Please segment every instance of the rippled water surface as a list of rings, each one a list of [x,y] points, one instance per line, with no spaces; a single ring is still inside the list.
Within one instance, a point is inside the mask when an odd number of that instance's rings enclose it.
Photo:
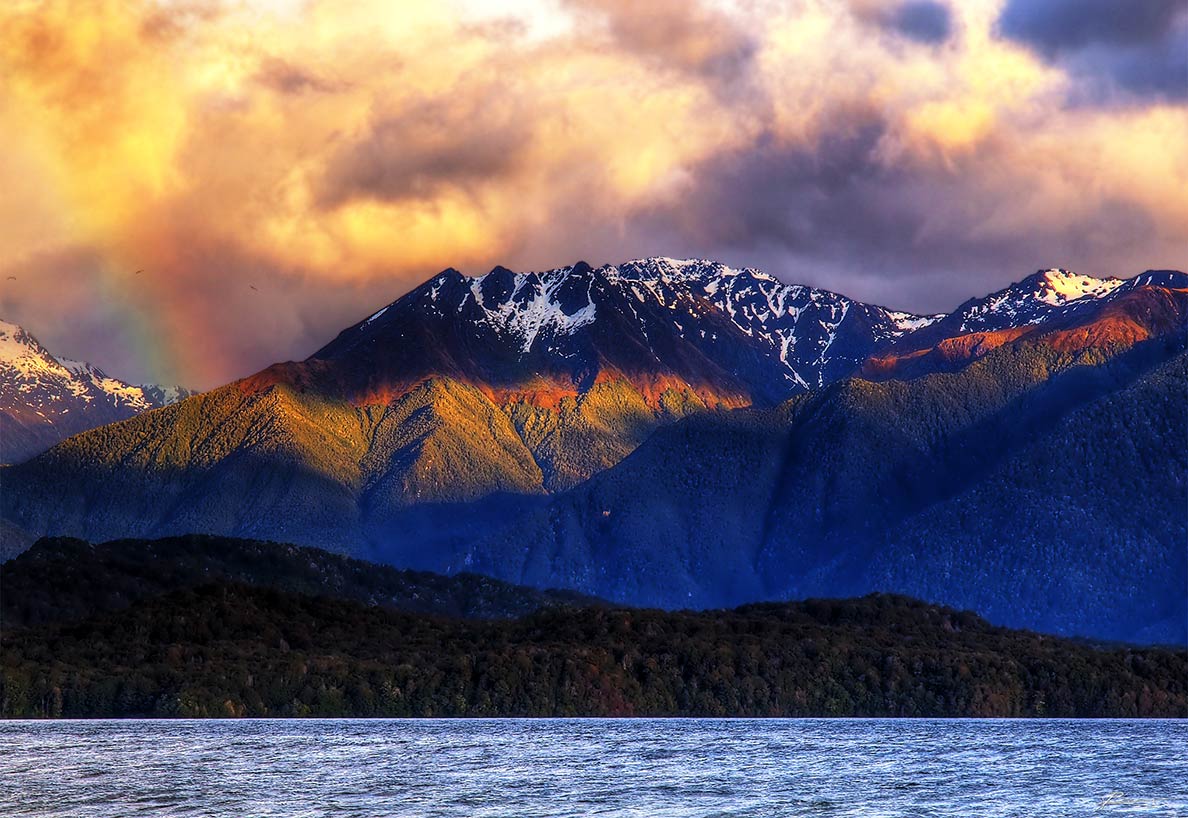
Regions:
[[[572,720],[422,721],[244,721],[0,722],[0,816],[688,816],[1188,816],[1188,722],[1061,721],[725,720]]]

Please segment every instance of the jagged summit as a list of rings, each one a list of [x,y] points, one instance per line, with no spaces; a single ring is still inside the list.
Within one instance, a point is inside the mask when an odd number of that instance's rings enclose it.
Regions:
[[[855,374],[874,358],[932,346],[952,337],[1032,326],[1070,317],[1147,284],[1174,287],[1184,274],[1155,270],[1132,279],[1100,279],[1057,268],[1042,270],[986,297],[971,299],[948,315],[919,315],[866,303],[826,290],[790,283],[756,268],[734,268],[715,260],[651,257],[594,267],[585,262],[538,272],[515,272],[502,265],[473,278],[450,267],[340,335],[310,359],[320,361],[367,360],[368,381],[345,387],[358,395],[389,394],[392,383],[412,384],[437,372],[504,391],[542,380],[555,388],[582,393],[600,380],[626,378],[646,393],[660,383],[695,394],[708,403],[773,403]]]
[[[594,267],[584,262],[552,270],[518,273],[500,265],[474,278],[449,268],[349,329],[312,357],[316,360],[340,360],[363,353],[394,369],[389,377],[415,381],[423,367],[408,358],[415,338],[434,364],[473,380],[507,387],[539,376],[583,390],[600,377],[633,376],[641,372],[682,382],[707,395],[763,403],[774,402],[851,374],[873,351],[938,319],[866,304],[829,291],[787,283],[754,268],[737,269],[708,259],[676,259],[656,257]]]

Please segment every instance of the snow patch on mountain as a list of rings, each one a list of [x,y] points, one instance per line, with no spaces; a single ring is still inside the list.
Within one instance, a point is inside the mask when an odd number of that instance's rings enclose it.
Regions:
[[[519,339],[521,352],[528,353],[538,338],[572,334],[595,321],[597,312],[592,295],[593,280],[585,281],[585,304],[569,312],[559,297],[560,289],[570,281],[574,267],[545,272],[511,274],[510,293],[491,299],[484,296],[484,286],[496,271],[471,279],[468,295],[483,312],[485,322]]]
[[[388,305],[374,313],[361,324],[365,327],[382,317],[392,305]]]
[[[145,395],[154,406],[167,406],[199,393],[197,391],[176,385],[141,384],[137,386]]]
[[[1040,273],[1041,290],[1037,298],[1041,301],[1052,306],[1057,306],[1086,297],[1099,298],[1108,294],[1123,284],[1123,280],[1117,278],[1099,279],[1061,269],[1051,269]]]
[[[900,333],[907,334],[931,325],[944,318],[946,314],[918,315],[899,311],[887,310],[886,314],[895,328]]]

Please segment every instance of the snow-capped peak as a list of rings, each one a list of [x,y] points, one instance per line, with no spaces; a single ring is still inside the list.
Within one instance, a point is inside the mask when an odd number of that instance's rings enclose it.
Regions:
[[[359,394],[372,394],[376,383],[402,383],[438,372],[460,373],[476,381],[502,384],[556,377],[587,385],[606,372],[687,377],[687,383],[712,383],[725,390],[752,389],[752,399],[777,400],[851,376],[873,357],[904,343],[935,344],[942,338],[1039,322],[1077,310],[1120,289],[1123,283],[1056,270],[1042,271],[985,298],[971,300],[949,315],[918,315],[861,302],[833,292],[790,283],[756,269],[731,267],[711,260],[650,257],[595,268],[584,262],[545,271],[518,273],[500,266],[474,278],[449,268],[341,334],[312,357],[317,360],[350,362]]]
[[[175,387],[135,386],[109,376],[90,363],[52,355],[32,334],[16,324],[0,320],[0,413],[10,424],[0,444],[0,462],[19,462],[35,455],[71,435],[188,397],[193,392]]]
[[[72,378],[75,373],[61,361],[48,352],[37,340],[21,326],[7,321],[0,321],[0,366],[3,366],[8,376],[25,380],[43,373],[63,378]]]
[[[406,306],[397,301],[363,320],[348,337],[324,351],[326,355],[383,336],[415,312],[420,316],[492,334],[499,347],[521,359],[541,353],[576,362],[590,350],[589,330],[604,318],[617,334],[628,333],[653,357],[661,338],[680,339],[713,359],[720,354],[728,372],[738,356],[757,356],[790,391],[822,385],[855,369],[873,348],[937,320],[936,316],[920,316],[864,304],[835,293],[785,282],[756,268],[734,268],[713,260],[649,257],[595,268],[585,262],[541,272],[517,273],[501,266],[474,278],[450,269],[439,274],[412,293]]]
[[[98,402],[126,408],[135,413],[167,404],[195,393],[182,387],[137,386],[109,376],[91,363],[53,355],[30,333],[19,325],[0,320],[0,373],[4,377],[0,389],[0,409],[11,410],[22,407],[46,418],[43,410],[70,411],[69,403],[76,402],[82,406]]]
[[[1099,298],[1110,293],[1124,283],[1122,279],[1112,278],[1100,279],[1058,268],[1040,271],[1038,278],[1040,286],[1037,299],[1051,306],[1059,306],[1069,302],[1088,297]]]
[[[953,312],[943,322],[944,327],[955,323],[959,332],[988,331],[1041,323],[1056,316],[1078,311],[1135,284],[1135,280],[1108,278],[1101,279],[1059,268],[1038,271],[1017,283],[979,299],[972,299]]]
[[[35,353],[34,346],[37,342],[20,326],[10,322],[0,320],[0,361],[11,361]]]

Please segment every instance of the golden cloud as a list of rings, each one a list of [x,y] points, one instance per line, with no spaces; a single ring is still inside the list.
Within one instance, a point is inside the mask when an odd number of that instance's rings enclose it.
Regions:
[[[1140,266],[1171,263],[1188,248],[1188,146],[1185,108],[1165,104],[1081,109],[1063,104],[1068,77],[993,31],[999,2],[954,4],[944,40],[898,37],[893,29],[871,31],[871,3],[740,4],[582,0],[504,8],[471,0],[440,4],[130,0],[11,0],[0,9],[0,126],[4,131],[1,268],[34,271],[40,258],[103,259],[99,277],[150,266],[159,273],[128,299],[180,347],[216,333],[224,347],[199,360],[175,354],[179,372],[143,374],[208,384],[304,349],[368,307],[447,264],[473,269],[499,262],[537,266],[642,255],[728,252],[747,260],[747,248],[782,247],[790,270],[858,263],[868,238],[891,278],[904,272],[911,253],[923,267],[1017,243],[1028,250],[985,259],[983,266],[1013,264],[1051,247],[1055,262],[1078,263],[1072,236],[1120,208],[1140,215],[1144,239],[1086,244],[1095,264]],[[30,283],[20,296],[0,295],[0,307],[35,326],[51,309],[50,287]],[[288,318],[261,317],[265,308],[238,285],[247,276],[284,295]],[[837,218],[860,201],[862,217]]]

